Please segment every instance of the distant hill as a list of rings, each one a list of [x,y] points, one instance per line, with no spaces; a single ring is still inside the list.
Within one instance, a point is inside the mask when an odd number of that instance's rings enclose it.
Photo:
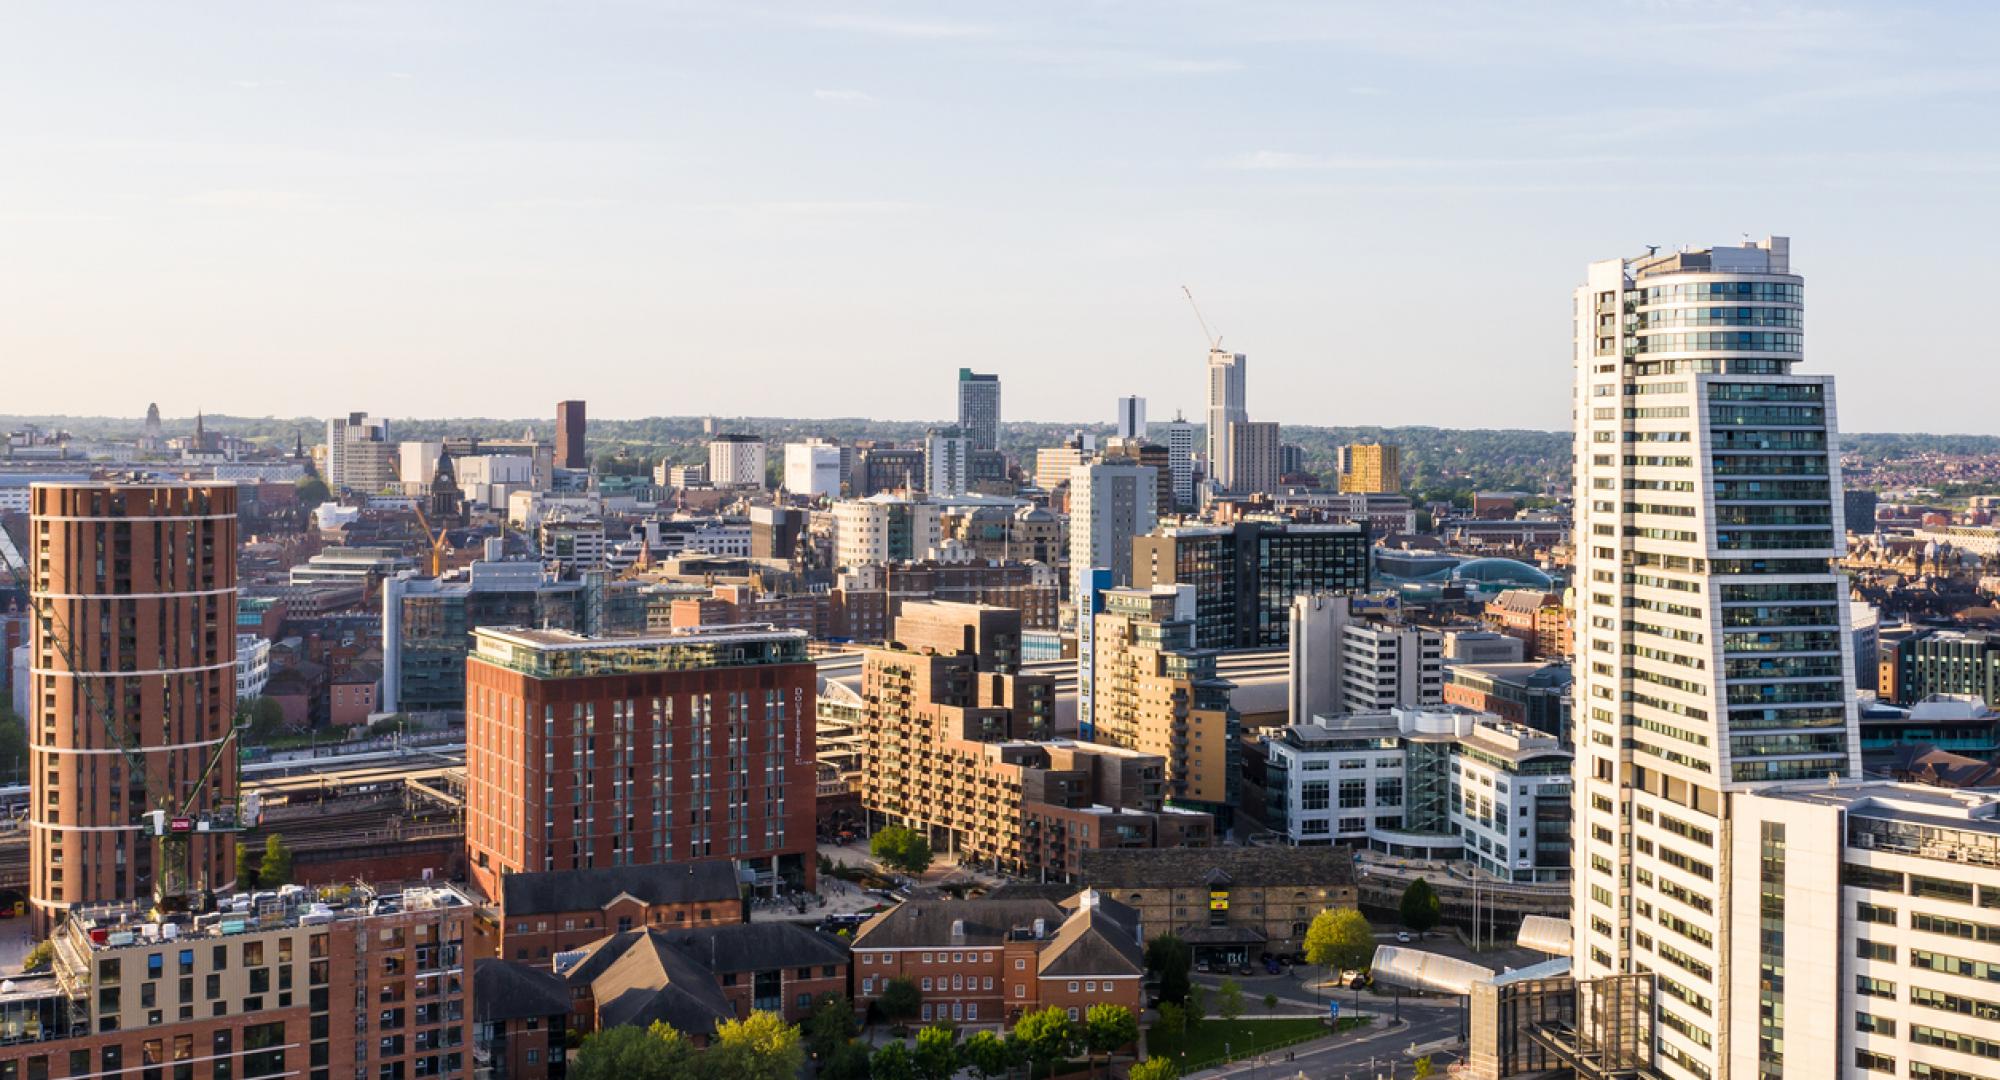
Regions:
[[[1308,469],[1325,477],[1332,474],[1335,447],[1347,442],[1388,442],[1402,447],[1406,488],[1429,497],[1444,497],[1475,489],[1519,489],[1533,492],[1568,484],[1571,433],[1520,429],[1455,429],[1420,426],[1395,427],[1286,425],[1283,439],[1304,449]],[[695,461],[702,455],[704,417],[591,420],[590,437],[594,456],[621,452],[642,460]],[[800,418],[744,417],[716,419],[717,430],[759,434],[778,443],[818,436],[848,441],[871,439],[910,443],[944,422],[878,421],[861,418]],[[1929,453],[1972,455],[2000,453],[2000,436],[1879,433],[1849,433],[1842,436],[1847,455],[1865,463]],[[438,438],[446,434],[516,437],[531,429],[545,439],[553,435],[553,418],[393,418],[392,430],[400,439]],[[236,417],[211,413],[203,418],[207,430],[285,446],[299,433],[309,447],[323,439],[323,418]],[[0,415],[0,428],[11,430],[25,424],[67,429],[80,438],[130,439],[141,431],[140,418]],[[1103,438],[1113,430],[1107,423],[1012,422],[1003,425],[1002,447],[1028,460],[1036,447],[1054,445],[1080,429]],[[194,418],[168,418],[162,423],[170,435],[192,430]]]

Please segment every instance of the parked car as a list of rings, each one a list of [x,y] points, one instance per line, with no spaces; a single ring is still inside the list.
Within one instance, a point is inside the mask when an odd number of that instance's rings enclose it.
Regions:
[[[1397,935],[1397,941],[1400,943],[1409,943],[1413,940],[1410,933],[1406,931],[1400,931]]]

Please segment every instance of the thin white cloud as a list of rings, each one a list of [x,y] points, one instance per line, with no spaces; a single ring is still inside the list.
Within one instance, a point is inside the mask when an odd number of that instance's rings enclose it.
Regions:
[[[1243,70],[1241,61],[1226,57],[1183,57],[1117,49],[1075,48],[1024,49],[1017,53],[1018,58],[1028,63],[1067,68],[1086,74],[1110,76],[1141,75],[1197,75],[1224,74]]]
[[[1618,155],[1528,157],[1434,157],[1331,155],[1270,150],[1260,150],[1223,159],[1217,163],[1220,168],[1233,171],[1296,172],[1348,172],[1429,171],[1468,169],[1603,166],[1631,163],[1632,158]]]
[[[813,96],[818,100],[828,102],[848,104],[861,104],[870,103],[875,100],[873,96],[863,91],[848,89],[814,89]]]
[[[984,37],[992,34],[992,28],[985,25],[941,20],[909,19],[860,13],[836,13],[809,17],[804,20],[807,25],[879,36],[924,39],[955,39]]]

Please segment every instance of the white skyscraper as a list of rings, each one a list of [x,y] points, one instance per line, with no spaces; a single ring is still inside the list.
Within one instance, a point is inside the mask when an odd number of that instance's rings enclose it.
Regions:
[[[1206,431],[1206,455],[1208,478],[1229,490],[1234,479],[1230,461],[1229,425],[1247,421],[1245,371],[1248,358],[1243,354],[1234,354],[1219,348],[1211,348],[1208,357],[1208,373]]]
[[[1580,979],[1648,970],[1658,978],[1658,1066],[1664,1075],[1691,1080],[1822,1074],[1784,1067],[1784,1045],[1843,1038],[1847,1021],[1807,1007],[1806,988],[1792,987],[1794,1009],[1786,1009],[1786,864],[1782,829],[1759,844],[1747,799],[1778,781],[1857,775],[1859,746],[1846,584],[1833,564],[1846,550],[1833,379],[1792,371],[1802,358],[1802,278],[1789,267],[1787,239],[1594,263],[1575,295],[1575,744],[1573,961]],[[1794,895],[1826,883],[1792,881]]]
[[[1145,439],[1147,435],[1146,402],[1145,398],[1137,396],[1127,396],[1118,398],[1116,430],[1118,437],[1129,439]]]
[[[767,443],[760,437],[746,434],[726,433],[714,437],[707,446],[710,482],[719,487],[763,488],[767,482]]]
[[[932,429],[927,433],[924,444],[924,461],[927,492],[934,495],[963,495],[969,486],[970,456],[974,446],[973,440],[961,429],[957,428]]]
[[[815,498],[839,498],[841,486],[841,448],[837,444],[816,438],[802,443],[785,444],[783,485],[788,493]]]

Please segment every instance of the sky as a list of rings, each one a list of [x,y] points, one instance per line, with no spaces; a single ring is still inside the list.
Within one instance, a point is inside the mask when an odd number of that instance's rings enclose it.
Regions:
[[[1200,414],[1206,346],[1183,285],[1227,348],[1247,353],[1250,415],[1287,423],[1566,428],[1570,422],[1570,293],[1592,260],[1786,234],[1806,283],[1807,370],[1836,374],[1846,430],[2000,433],[2000,373],[1985,318],[2000,282],[1993,246],[2000,196],[2000,4],[1544,2],[1269,3],[1264,0],[887,4],[722,2],[326,3],[8,3],[0,11],[0,365],[0,412],[186,416],[197,410],[253,415],[538,416],[577,396],[597,415],[948,417],[959,366],[1000,373],[1008,418],[1110,421],[1117,395],[1145,395],[1153,418]]]

